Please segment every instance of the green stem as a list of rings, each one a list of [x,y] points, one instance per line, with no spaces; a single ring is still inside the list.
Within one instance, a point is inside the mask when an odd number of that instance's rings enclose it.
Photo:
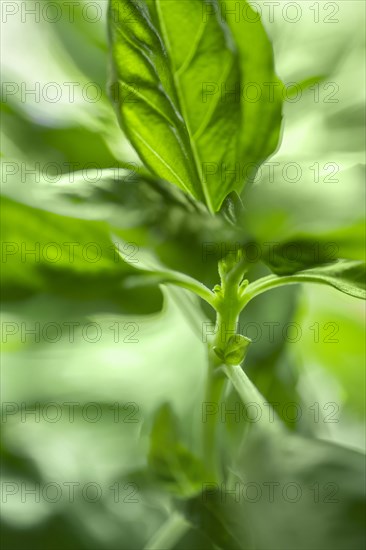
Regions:
[[[205,462],[209,476],[211,477],[213,482],[217,480],[219,473],[219,469],[217,448],[216,444],[218,427],[218,422],[220,418],[220,412],[219,410],[222,397],[227,380],[220,369],[220,361],[211,349],[209,352],[209,365],[205,395],[205,400],[202,406],[203,438]]]
[[[282,430],[282,424],[276,414],[272,410],[273,417],[270,417],[268,407],[265,405],[266,401],[265,399],[248,377],[243,370],[240,365],[224,365],[224,372],[233,385],[244,405],[252,404],[254,403],[258,406],[260,413],[258,420],[261,426],[266,428],[270,427],[271,431],[275,429]]]
[[[201,283],[193,278],[187,275],[174,271],[160,271],[156,270],[153,275],[157,277],[161,276],[162,283],[171,284],[184,288],[196,294],[210,305],[213,307],[215,297],[214,293]]]
[[[204,407],[208,407],[210,414],[205,415],[205,422],[203,428],[203,438],[205,459],[209,474],[213,476],[213,479],[218,479],[220,468],[216,442],[217,438],[218,424],[220,417],[220,407],[225,386],[227,381],[222,369],[222,361],[214,350],[220,350],[224,351],[229,340],[233,335],[237,334],[240,311],[240,283],[243,276],[236,267],[232,270],[226,271],[221,264],[219,269],[221,280],[221,286],[215,300],[214,306],[217,312],[215,331],[215,336],[209,347],[209,363],[206,387]]]
[[[262,278],[248,285],[241,301],[242,307],[244,308],[248,302],[260,294],[277,287],[292,284],[298,284],[303,282],[307,282],[325,284],[330,284],[326,281],[322,281],[319,277],[320,276],[303,273],[297,273],[297,274],[285,276],[270,275]]]
[[[225,373],[232,383],[237,392],[239,396],[242,400],[244,404],[252,402],[260,403],[265,400],[254,384],[250,380],[242,369],[240,365],[225,365],[224,368]]]
[[[145,550],[171,550],[182,537],[191,527],[190,523],[186,521],[184,517],[177,513],[173,513],[171,516],[153,536],[149,541],[145,547]]]

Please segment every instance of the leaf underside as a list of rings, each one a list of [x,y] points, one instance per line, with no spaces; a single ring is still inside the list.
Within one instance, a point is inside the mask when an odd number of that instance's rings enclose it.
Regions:
[[[226,2],[199,0],[111,0],[109,15],[109,32],[112,57],[111,92],[122,128],[145,164],[155,175],[176,185],[206,205],[213,212],[218,211],[225,197],[234,190],[240,192],[253,170],[275,150],[279,137],[282,103],[280,97],[281,85],[275,74],[272,47],[256,12],[243,0],[239,3],[232,0]],[[241,17],[239,22],[229,12],[239,8],[247,11],[248,17]]]

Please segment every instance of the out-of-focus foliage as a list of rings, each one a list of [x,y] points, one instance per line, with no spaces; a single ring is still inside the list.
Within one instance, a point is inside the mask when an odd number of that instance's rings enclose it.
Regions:
[[[134,246],[123,251],[131,255],[147,247],[167,268],[180,271],[212,287],[217,281],[217,260],[227,252],[227,244],[259,243],[264,263],[251,263],[250,280],[267,274],[271,261],[264,253],[263,243],[300,243],[303,251],[309,250],[348,259],[362,259],[363,239],[362,170],[364,138],[361,128],[362,115],[363,46],[356,33],[363,26],[360,2],[340,2],[337,26],[324,24],[325,2],[319,2],[320,21],[314,25],[314,12],[302,7],[302,18],[293,25],[280,16],[271,23],[262,1],[262,19],[274,48],[277,73],[283,82],[304,82],[301,100],[284,102],[283,143],[272,158],[274,174],[265,164],[245,190],[234,227],[229,221],[237,196],[222,215],[212,218],[171,186],[147,175],[119,128],[106,94],[107,80],[106,1],[99,2],[104,17],[98,22],[87,21],[80,5],[71,24],[66,14],[55,24],[14,15],[3,28],[3,80],[17,84],[19,91],[2,98],[3,263],[2,268],[2,375],[3,427],[2,434],[3,548],[8,549],[142,549],[178,506],[194,525],[175,548],[234,548],[243,541],[244,516],[263,548],[293,549],[298,536],[312,536],[326,548],[360,548],[358,535],[361,493],[355,481],[364,444],[364,315],[362,303],[325,286],[280,288],[262,295],[248,304],[240,319],[241,332],[252,339],[245,369],[295,437],[261,438],[261,431],[243,415],[228,414],[219,426],[227,444],[220,452],[232,475],[228,482],[299,482],[307,497],[298,504],[288,503],[217,502],[217,491],[205,503],[200,492],[207,479],[201,460],[202,401],[207,364],[205,338],[213,314],[183,289],[161,288],[138,276],[137,270],[123,262],[114,243],[118,238]],[[76,82],[82,86],[94,81],[104,90],[98,102],[88,102],[77,92],[73,104],[67,98],[54,103],[21,96],[21,84]],[[282,169],[292,161],[302,168],[301,180],[288,183]],[[318,509],[307,486],[318,483],[324,522],[317,521]],[[250,426],[257,444],[238,455],[242,438]],[[323,502],[331,482],[339,486],[339,503]],[[338,86],[337,104],[322,101],[335,87],[321,88],[330,81]],[[287,535],[295,516],[303,518],[302,530]],[[227,406],[238,407],[238,396],[231,390]],[[348,518],[353,532],[342,532],[341,519]],[[41,170],[53,162],[39,179],[24,170]],[[50,483],[46,498],[41,490]],[[25,492],[34,489],[40,498]],[[75,499],[69,496],[74,483]]]

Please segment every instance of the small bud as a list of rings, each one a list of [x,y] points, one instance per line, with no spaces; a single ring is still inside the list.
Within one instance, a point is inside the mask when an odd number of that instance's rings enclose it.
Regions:
[[[223,363],[230,365],[237,365],[242,363],[246,355],[248,347],[251,342],[250,338],[237,334],[230,337],[228,341],[224,350],[216,346],[212,349],[215,353]]]
[[[238,335],[231,336],[227,344],[224,356],[225,363],[232,365],[238,365],[242,363],[247,353],[248,348],[251,341],[250,339],[244,336],[236,334]]]
[[[215,353],[219,358],[222,362],[225,362],[225,355],[223,350],[216,346],[215,347],[214,345],[213,350]]]
[[[230,251],[225,257],[220,260],[219,265],[219,271],[221,278],[225,278],[225,274],[226,276],[237,264],[241,260],[243,255],[243,250],[239,249],[235,251]]]

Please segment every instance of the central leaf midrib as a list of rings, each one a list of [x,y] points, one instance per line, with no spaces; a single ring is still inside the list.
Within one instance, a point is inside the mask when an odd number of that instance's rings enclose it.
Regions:
[[[195,192],[195,188],[190,180],[187,185],[170,164],[169,160],[168,162],[152,148],[147,143],[142,137],[140,133],[135,130],[131,131],[150,151],[154,156],[160,160],[181,185],[184,190],[189,193]],[[170,103],[174,110],[177,117],[177,121],[173,121],[168,115],[164,113],[152,102],[143,94],[139,90],[133,89],[134,93],[139,96],[141,100],[148,104],[153,111],[169,124],[172,128],[176,128],[180,121],[180,116],[179,112],[176,112],[176,108],[173,104],[171,99],[162,87],[162,89],[166,100]],[[140,55],[142,54],[146,62],[150,64],[152,69],[156,72],[156,69],[148,57],[131,38],[123,29],[118,26],[116,28],[117,33],[123,37],[129,44],[131,48],[139,51]],[[190,142],[186,143],[187,141],[184,136],[180,136],[179,145],[182,149],[185,157],[190,152],[193,157],[193,154]],[[128,82],[123,79],[119,72],[118,80],[128,86]],[[126,128],[125,130],[127,134],[131,132]],[[182,125],[184,128],[184,123],[182,120]]]
[[[180,110],[183,116],[187,130],[188,136],[189,136],[190,146],[199,182],[208,207],[212,214],[215,212],[208,188],[202,177],[202,168],[199,160],[199,156],[190,126],[189,121],[179,85],[177,73],[172,70],[172,71],[174,84]],[[172,61],[170,57],[169,50],[171,47],[165,27],[161,10],[160,0],[156,0],[156,10],[160,31],[167,46],[167,55],[171,68],[172,69]]]

